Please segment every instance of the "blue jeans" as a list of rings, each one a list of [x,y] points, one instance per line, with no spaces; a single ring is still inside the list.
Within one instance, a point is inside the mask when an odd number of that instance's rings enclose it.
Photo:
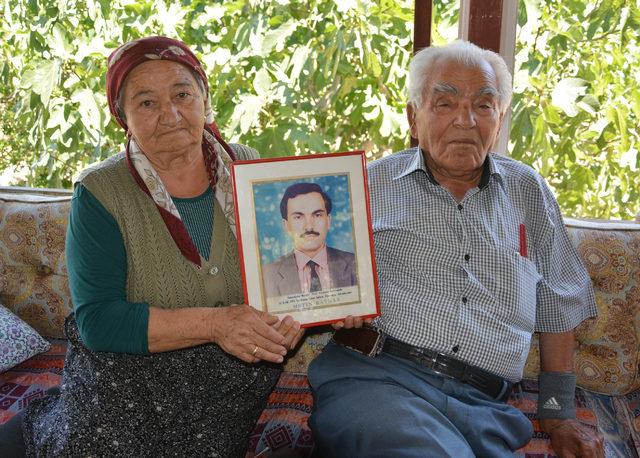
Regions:
[[[320,356],[309,365],[308,376],[314,395],[314,409],[309,420],[321,457],[456,457],[496,457],[513,456],[513,452],[528,443],[533,433],[532,423],[518,410],[468,385],[439,375],[412,362],[383,353],[375,358],[368,357],[330,342]]]

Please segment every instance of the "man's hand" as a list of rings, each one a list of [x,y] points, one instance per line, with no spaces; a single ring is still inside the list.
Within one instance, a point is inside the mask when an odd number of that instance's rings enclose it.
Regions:
[[[572,419],[540,419],[541,429],[551,436],[551,446],[559,458],[572,458],[576,457],[597,458],[604,458],[604,441],[601,434],[583,425],[577,421]]]
[[[560,458],[587,457],[604,457],[604,441],[600,434],[572,419],[540,419],[540,425],[542,430],[550,435],[552,448]],[[574,330],[562,333],[540,333],[540,351],[541,371],[564,373],[571,373],[573,366]]]
[[[336,330],[343,328],[349,329],[352,328],[359,328],[363,326],[363,324],[371,324],[372,320],[371,318],[364,320],[360,317],[356,317],[349,315],[342,321],[337,322],[332,324],[332,327]]]
[[[297,345],[306,331],[300,327],[300,323],[296,321],[290,316],[287,315],[285,318],[278,322],[273,326],[275,330],[285,337],[285,342],[283,345],[289,350],[293,350]]]

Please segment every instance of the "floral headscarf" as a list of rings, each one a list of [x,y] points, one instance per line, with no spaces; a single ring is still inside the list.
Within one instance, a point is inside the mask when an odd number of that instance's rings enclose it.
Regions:
[[[157,172],[131,136],[126,121],[122,116],[119,98],[127,76],[137,65],[150,60],[168,60],[182,64],[196,73],[205,89],[205,122],[202,143],[202,149],[211,185],[234,234],[235,226],[229,169],[229,165],[235,158],[234,152],[221,137],[214,120],[208,93],[208,81],[200,62],[185,44],[177,40],[160,36],[143,38],[126,43],[115,50],[108,58],[108,68],[106,77],[107,95],[110,111],[120,126],[124,128],[127,134],[126,157],[129,168],[136,182],[144,192],[153,199],[173,239],[183,255],[200,268],[202,261],[199,254],[187,231],[178,211]]]

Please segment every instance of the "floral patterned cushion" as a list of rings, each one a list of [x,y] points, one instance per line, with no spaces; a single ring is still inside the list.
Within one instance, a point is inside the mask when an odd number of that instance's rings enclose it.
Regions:
[[[52,193],[48,195],[39,196],[32,193],[8,192],[0,190],[0,300],[13,312],[36,329],[41,335],[54,338],[63,338],[64,319],[72,309],[64,257],[64,245],[71,198],[71,193]]]
[[[30,326],[12,313],[6,308],[0,304],[0,373],[5,371],[41,352],[49,350],[49,343],[45,340]]]
[[[584,321],[576,330],[575,370],[579,386],[594,392],[610,395],[626,394],[640,388],[639,350],[640,346],[640,224],[633,222],[622,222],[568,219],[564,220],[570,237],[585,265],[593,283],[598,311],[598,318]],[[537,378],[539,363],[538,340],[534,338],[525,370],[525,377]]]

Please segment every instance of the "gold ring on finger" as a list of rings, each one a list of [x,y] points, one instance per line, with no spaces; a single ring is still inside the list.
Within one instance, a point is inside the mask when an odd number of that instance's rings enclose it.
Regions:
[[[252,356],[254,356],[255,357],[257,352],[259,348],[258,346],[255,346],[254,351],[253,349]]]

